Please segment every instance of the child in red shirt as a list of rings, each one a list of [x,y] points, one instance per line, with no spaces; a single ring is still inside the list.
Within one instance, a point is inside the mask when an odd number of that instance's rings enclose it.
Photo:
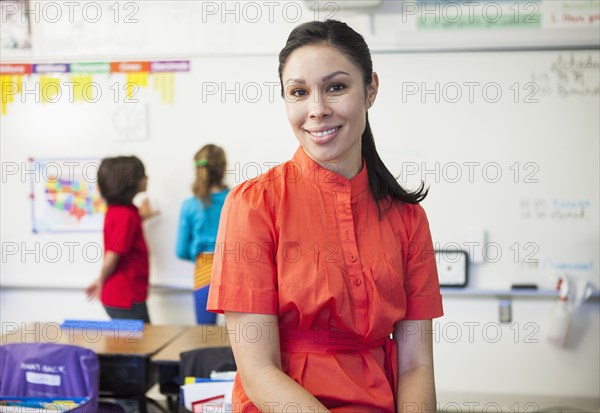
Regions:
[[[149,280],[149,264],[148,251],[143,235],[142,220],[158,214],[151,210],[148,199],[143,202],[139,210],[132,202],[135,195],[146,190],[147,180],[143,163],[135,156],[121,156],[102,160],[98,172],[98,186],[101,194],[108,204],[103,231],[105,252],[100,276],[84,291],[90,300],[99,298],[108,314],[111,318],[128,319],[141,319],[146,323],[150,323],[146,302]]]

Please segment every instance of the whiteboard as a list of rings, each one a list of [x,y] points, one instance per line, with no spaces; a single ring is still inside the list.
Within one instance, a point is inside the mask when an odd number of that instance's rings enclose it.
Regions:
[[[374,66],[380,77],[380,93],[369,115],[380,156],[404,186],[414,189],[423,178],[431,191],[423,204],[428,214],[434,241],[439,248],[464,249],[471,251],[470,286],[482,288],[505,288],[518,281],[550,286],[554,276],[564,272],[589,279],[598,287],[599,114],[599,50],[563,51],[557,50],[453,53],[391,53],[374,55]],[[278,96],[277,59],[275,55],[247,57],[199,57],[191,60],[191,72],[175,75],[174,103],[164,103],[151,86],[139,91],[135,103],[113,94],[118,77],[95,78],[107,98],[94,103],[38,103],[31,97],[16,97],[1,122],[2,195],[1,199],[2,285],[80,287],[88,284],[101,270],[96,245],[102,245],[101,233],[33,234],[29,194],[32,175],[27,173],[27,158],[97,158],[134,153],[144,161],[149,178],[148,196],[162,215],[144,224],[151,255],[151,282],[156,285],[192,287],[192,264],[176,259],[174,251],[180,202],[191,195],[190,187],[193,180],[193,153],[205,143],[216,143],[226,148],[230,164],[226,178],[232,186],[290,158],[298,145],[287,123],[283,102]],[[126,116],[126,135],[118,130]]]

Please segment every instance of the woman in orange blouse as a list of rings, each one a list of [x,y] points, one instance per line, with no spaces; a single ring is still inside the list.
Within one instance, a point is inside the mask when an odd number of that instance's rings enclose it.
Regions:
[[[432,318],[442,316],[442,305],[428,220],[419,202],[427,196],[423,184],[416,193],[403,190],[379,158],[366,114],[377,96],[379,81],[373,70],[369,49],[361,36],[341,21],[309,22],[294,29],[280,54],[279,74],[289,122],[300,145],[292,160],[234,188],[226,200],[219,228],[208,305],[210,311],[224,312],[238,369],[233,396],[234,411],[247,412],[371,412],[436,411],[432,348]]]

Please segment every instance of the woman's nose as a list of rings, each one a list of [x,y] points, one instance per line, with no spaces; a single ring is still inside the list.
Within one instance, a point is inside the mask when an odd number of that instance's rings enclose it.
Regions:
[[[309,98],[309,111],[308,113],[310,118],[320,118],[329,116],[332,112],[330,102],[326,101],[326,95],[316,92]]]

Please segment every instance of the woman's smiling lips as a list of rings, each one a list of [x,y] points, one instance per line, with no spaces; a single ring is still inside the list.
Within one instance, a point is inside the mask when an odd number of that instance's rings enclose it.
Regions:
[[[325,144],[330,142],[335,137],[337,133],[341,128],[341,126],[334,127],[327,127],[316,129],[310,130],[304,129],[310,136],[312,141],[318,144]]]

